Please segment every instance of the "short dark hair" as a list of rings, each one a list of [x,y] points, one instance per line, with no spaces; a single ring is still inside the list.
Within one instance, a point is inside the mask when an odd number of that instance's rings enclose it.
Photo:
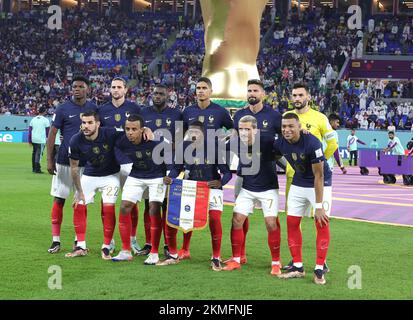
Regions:
[[[388,134],[393,134],[394,136],[395,132],[393,131],[389,131]]]
[[[84,82],[88,87],[90,83],[88,78],[84,76],[80,75],[77,75],[73,77],[71,84],[74,85],[72,84],[76,81]]]
[[[100,119],[99,115],[96,111],[90,110],[92,111],[87,111],[81,114],[81,117],[88,117],[93,116],[95,119],[95,121],[100,121]]]
[[[195,121],[190,122],[188,127],[194,126],[198,127],[202,130],[204,130],[204,124],[198,120],[193,120]]]
[[[298,121],[299,121],[299,118],[297,114],[291,112],[284,114],[282,117],[283,120],[294,119]]]
[[[207,83],[207,84],[211,90],[212,88],[212,83],[210,79],[206,77],[200,77],[197,82],[198,85],[199,82],[203,82]]]
[[[309,88],[307,84],[303,82],[296,82],[295,84],[294,82],[293,89],[304,88],[308,94],[309,91]]]
[[[46,107],[42,106],[38,109],[38,112],[39,114],[47,112],[46,111]]]
[[[134,122],[138,121],[140,123],[140,127],[143,128],[144,126],[144,121],[143,117],[138,114],[132,114],[128,116],[126,120],[130,122]]]
[[[260,86],[264,91],[264,85],[262,81],[258,79],[250,79],[247,84],[248,86],[251,85],[256,85]]]
[[[340,122],[340,118],[337,114],[333,113],[329,115],[328,118],[329,122],[339,120]]]
[[[157,84],[153,87],[156,88],[161,88],[167,90],[168,90],[168,87],[164,84],[160,83],[158,84]]]
[[[127,87],[127,83],[126,79],[122,78],[124,77],[117,76],[113,78],[112,81],[112,82],[115,81],[122,81],[125,87]]]

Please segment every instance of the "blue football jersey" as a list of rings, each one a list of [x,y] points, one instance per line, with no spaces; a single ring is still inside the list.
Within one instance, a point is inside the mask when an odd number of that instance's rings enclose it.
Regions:
[[[183,112],[183,119],[186,129],[190,123],[197,120],[204,124],[205,129],[213,129],[217,130],[222,128],[231,129],[234,127],[233,122],[229,113],[224,107],[222,107],[215,103],[211,102],[209,106],[205,109],[201,109],[197,104],[187,107]]]
[[[285,138],[281,137],[274,142],[274,149],[276,153],[285,157],[295,171],[292,184],[298,186],[312,188],[314,187],[314,175],[312,169],[312,164],[324,161],[324,186],[332,186],[332,173],[323,153],[323,148],[321,143],[318,138],[311,134],[305,134],[301,133],[299,141],[293,144],[289,143]]]
[[[154,162],[153,156],[154,152],[154,148],[162,144],[166,144],[165,142],[153,141],[146,141],[142,140],[140,144],[134,144],[128,140],[128,138],[124,135],[118,140],[115,147],[125,154],[130,160],[133,164],[132,169],[129,175],[135,178],[147,179],[151,179],[163,177],[166,175],[166,166],[165,162],[158,164]],[[164,152],[159,154],[163,156]]]
[[[265,136],[272,137],[276,136],[276,134],[281,134],[281,125],[282,115],[277,111],[268,106],[264,106],[262,110],[254,114],[249,107],[238,110],[235,114],[233,119],[234,123],[234,128],[238,131],[239,120],[243,117],[249,115],[254,117],[257,121],[257,127],[260,131],[261,136]]]
[[[71,99],[56,107],[56,111],[52,121],[52,125],[56,128],[60,130],[60,133],[63,138],[63,140],[59,148],[57,159],[57,163],[64,165],[69,165],[69,159],[68,154],[69,144],[71,139],[74,135],[80,131],[81,121],[81,115],[88,111],[97,111],[97,106],[94,104],[88,101],[82,106],[75,104]],[[79,164],[83,166],[83,162]]]
[[[115,158],[115,145],[116,141],[123,133],[118,131],[114,128],[105,128],[99,128],[98,137],[94,141],[87,140],[82,131],[78,133],[71,138],[69,152],[69,157],[72,159],[82,161],[85,163],[84,175],[101,177],[111,175],[119,172],[120,168]]]

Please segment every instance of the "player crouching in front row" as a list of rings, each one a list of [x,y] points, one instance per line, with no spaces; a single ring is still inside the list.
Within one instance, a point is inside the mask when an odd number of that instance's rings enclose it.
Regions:
[[[232,257],[223,269],[225,271],[229,271],[241,269],[241,261],[242,245],[245,237],[243,229],[243,225],[248,216],[253,213],[254,205],[254,201],[261,201],[263,213],[268,235],[268,245],[272,256],[271,274],[276,276],[280,274],[280,244],[281,240],[280,227],[278,216],[279,188],[276,171],[275,154],[273,150],[274,138],[261,136],[258,132],[256,118],[249,115],[240,118],[238,127],[239,137],[232,138],[228,145],[228,150],[233,146],[237,146],[237,150],[229,150],[237,154],[240,160],[239,164],[240,174],[243,178],[242,187],[240,192],[236,199],[232,221],[231,235]],[[246,153],[248,158],[243,160]],[[235,139],[239,141],[232,141]]]
[[[100,128],[100,124],[99,117],[95,111],[90,111],[84,113],[81,117],[81,131],[71,138],[69,150],[70,166],[72,176],[76,190],[75,197],[73,205],[74,209],[73,221],[77,239],[77,244],[73,251],[64,255],[70,258],[88,255],[88,250],[85,242],[87,219],[87,205],[93,203],[96,192],[100,191],[102,195],[104,235],[104,243],[102,247],[102,258],[106,260],[111,260],[110,244],[113,236],[116,221],[115,218],[115,205],[120,186],[119,177],[119,166],[116,161],[114,149],[116,140],[120,134],[113,128]],[[84,173],[80,176],[79,162],[82,166],[83,161],[85,164]]]
[[[179,156],[177,150],[181,150],[185,156],[181,161],[175,161],[174,166],[168,176],[164,178],[164,183],[170,185],[172,182],[172,178],[177,178],[181,172],[187,172],[186,180],[199,181],[205,181],[210,189],[209,196],[209,209],[208,213],[209,217],[209,226],[211,234],[212,253],[211,262],[211,268],[215,271],[222,271],[221,258],[221,251],[222,229],[221,219],[223,208],[223,191],[222,187],[230,181],[232,177],[230,170],[225,161],[225,150],[219,152],[218,147],[218,143],[215,139],[208,141],[203,123],[198,121],[194,121],[189,124],[187,135],[191,141],[183,141],[182,148],[176,147],[176,160]],[[168,226],[167,233],[172,234],[168,239],[168,243],[171,251],[173,246],[176,246],[176,230]],[[167,259],[159,265],[167,265],[173,263],[175,259]],[[190,237],[191,231],[186,234]],[[180,165],[177,163],[184,163]]]
[[[326,282],[324,275],[328,269],[324,267],[330,240],[329,217],[331,211],[332,195],[332,175],[329,166],[325,160],[321,142],[313,135],[300,132],[301,126],[297,115],[290,113],[284,115],[282,121],[282,137],[275,142],[274,149],[279,156],[283,155],[294,169],[295,172],[287,201],[288,211],[287,221],[288,237],[288,244],[293,260],[293,265],[284,273],[278,277],[287,279],[292,278],[299,278],[305,276],[302,257],[302,236],[300,225],[302,217],[311,212],[311,207],[315,208],[315,212],[314,217],[317,231],[316,242],[317,255],[316,258],[316,266],[314,272],[314,283],[324,285]]]
[[[142,117],[138,115],[130,115],[126,121],[125,126],[125,136],[122,136],[116,143],[116,147],[133,161],[132,169],[124,184],[122,195],[122,200],[119,218],[119,227],[122,243],[122,251],[111,260],[116,261],[128,261],[132,260],[130,235],[132,226],[131,215],[131,210],[136,203],[141,201],[144,192],[148,187],[149,191],[149,211],[151,223],[151,252],[143,264],[150,265],[156,265],[159,261],[158,252],[162,229],[160,210],[165,197],[166,187],[163,182],[166,172],[166,166],[164,162],[160,164],[155,163],[153,155],[155,147],[166,142],[149,141],[145,141],[143,137],[144,129],[144,121]],[[170,249],[171,254],[178,254]],[[163,158],[163,153],[159,155]],[[165,149],[161,147],[160,150]]]

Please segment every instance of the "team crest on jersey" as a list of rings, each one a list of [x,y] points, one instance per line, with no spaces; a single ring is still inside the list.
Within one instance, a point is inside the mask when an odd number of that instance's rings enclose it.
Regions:
[[[120,120],[121,122],[121,115],[119,114],[115,114],[115,121],[119,122]]]
[[[172,119],[168,118],[166,120],[166,124],[169,128],[171,125],[171,120]]]
[[[208,119],[210,123],[213,123],[214,122],[214,118],[213,115],[210,115]]]
[[[93,147],[92,149],[93,153],[98,154],[100,153],[100,151],[99,147],[95,146],[97,147]]]
[[[299,156],[301,160],[305,160],[306,156],[305,158],[305,154],[301,153],[300,154]]]
[[[103,144],[103,147],[105,151],[109,151],[109,147],[110,148],[108,144]]]
[[[266,120],[264,120],[262,124],[263,124],[263,128],[267,128],[268,126],[268,121]]]
[[[304,173],[305,172],[305,168],[304,165],[300,164],[298,164],[298,166],[297,164],[295,168],[296,170],[297,171],[301,173]]]
[[[160,127],[162,124],[162,119],[156,119],[156,122],[155,123],[157,127]]]
[[[198,120],[203,123],[204,121],[204,116],[200,116],[199,115]]]
[[[136,151],[136,157],[139,159],[143,158],[142,157],[142,153],[140,151]]]
[[[295,161],[297,161],[298,157],[297,159],[297,154],[296,153],[292,153],[292,159]]]

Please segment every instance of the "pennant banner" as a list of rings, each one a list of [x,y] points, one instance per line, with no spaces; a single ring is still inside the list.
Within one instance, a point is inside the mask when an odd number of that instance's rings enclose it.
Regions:
[[[168,191],[167,222],[168,226],[184,231],[185,233],[194,230],[199,230],[205,228],[208,222],[209,200],[209,189],[206,181],[197,181],[173,179],[173,183],[169,186]]]

